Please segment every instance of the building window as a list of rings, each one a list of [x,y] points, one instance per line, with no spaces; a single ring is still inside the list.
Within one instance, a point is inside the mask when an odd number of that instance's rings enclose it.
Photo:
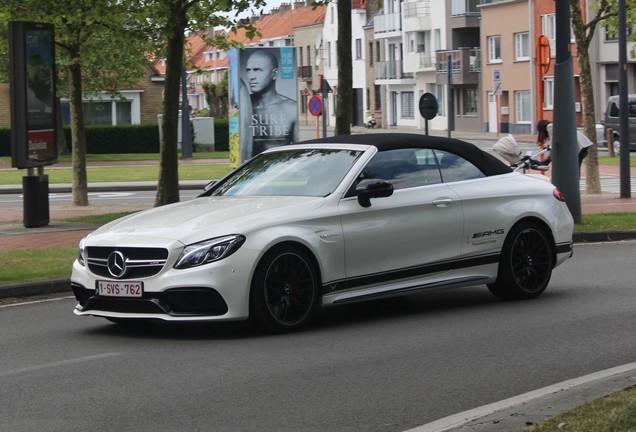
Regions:
[[[463,115],[476,115],[477,113],[478,102],[477,99],[477,90],[474,88],[466,88],[462,90],[463,104]]]
[[[516,123],[531,123],[532,119],[531,114],[532,116],[531,100],[530,91],[515,91],[515,105]]]
[[[374,90],[375,98],[374,96],[375,106],[375,110],[381,110],[382,106],[381,100],[382,102],[381,91],[381,87],[380,85],[376,85],[374,86]]]
[[[549,40],[551,56],[555,58],[556,29],[555,25],[556,15],[554,14],[549,14],[545,15],[542,15],[541,18],[542,34],[546,36]]]
[[[310,46],[309,45],[306,47],[307,65],[307,66],[311,66],[314,62],[316,60],[312,59],[312,51]]]
[[[514,38],[515,36],[515,61],[530,61],[529,32],[523,32],[521,33],[515,33]]]
[[[300,67],[304,66],[303,47],[298,47],[298,62]]]
[[[443,116],[445,115],[444,108],[445,104],[444,90],[445,86],[441,85],[431,84],[427,84],[427,88],[428,92],[433,94],[436,98],[438,105],[438,110],[437,115]]]
[[[331,42],[328,42],[327,45],[327,67],[331,68],[332,64],[331,63]]]
[[[358,59],[362,59],[362,39],[358,38],[355,41],[355,58]]]
[[[374,62],[373,43],[374,42],[369,42],[369,53],[368,57],[369,61],[369,66],[373,66]]]
[[[502,63],[501,50],[501,36],[488,36],[488,55],[489,63]]]
[[[376,61],[379,62],[381,61],[381,46],[379,41],[377,42],[376,43]]]
[[[554,105],[554,77],[549,77],[544,79],[544,109],[553,109]]]
[[[401,116],[404,118],[414,118],[414,92],[401,92]]]
[[[308,95],[302,94],[301,92],[301,107],[300,105],[301,110],[301,114],[306,114],[308,110]]]

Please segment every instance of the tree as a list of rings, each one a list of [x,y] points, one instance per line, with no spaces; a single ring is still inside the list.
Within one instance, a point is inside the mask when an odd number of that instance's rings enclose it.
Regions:
[[[337,4],[338,26],[337,54],[338,60],[338,102],[336,110],[336,114],[335,135],[349,135],[351,131],[352,114],[353,106],[352,47],[351,43],[352,37],[351,18],[352,4],[351,0],[339,0]]]
[[[202,86],[205,93],[206,100],[210,108],[210,117],[227,117],[228,113],[228,75],[225,73],[222,80],[217,84],[209,82],[204,82]]]
[[[239,18],[238,14],[253,6],[257,7],[265,5],[265,0],[241,0],[237,1],[221,0],[148,0],[139,3],[150,26],[148,34],[153,34],[155,41],[165,54],[166,70],[165,74],[162,130],[160,146],[160,169],[155,206],[159,206],[179,201],[178,168],[178,119],[180,100],[180,82],[184,65],[185,43],[185,31],[189,30],[204,35],[208,44],[222,48],[228,48],[229,41],[220,33],[209,32],[209,29],[217,27],[228,27],[235,32],[237,28],[246,28],[248,37],[253,36],[255,31],[248,18]]]
[[[599,25],[604,24],[611,30],[616,31],[616,21],[618,13],[616,0],[597,0],[594,6],[595,14],[584,23],[580,0],[570,0],[570,6],[573,32],[575,37],[580,71],[580,80],[584,133],[590,140],[596,144],[596,129],[595,106],[592,76],[589,53],[589,48],[597,29]],[[598,167],[598,152],[595,144],[590,149],[586,158],[586,193],[595,194],[601,193],[601,188]],[[628,0],[628,10],[632,16],[631,22],[635,22],[636,4],[635,0]]]
[[[61,0],[43,2],[39,0],[0,0],[0,21],[19,20],[53,23],[55,27],[56,59],[60,83],[68,83],[68,87],[58,85],[58,91],[62,94],[68,95],[70,101],[71,123],[73,179],[72,183],[73,205],[88,206],[85,126],[83,112],[83,95],[91,92],[96,94],[106,90],[113,92],[138,82],[148,65],[144,55],[147,39],[128,23],[130,16],[125,3],[119,1],[89,0]]]

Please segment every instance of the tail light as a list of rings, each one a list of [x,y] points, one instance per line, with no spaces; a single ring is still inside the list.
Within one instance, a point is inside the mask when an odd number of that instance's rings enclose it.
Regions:
[[[561,191],[557,188],[553,189],[553,195],[558,201],[565,202],[565,197]]]

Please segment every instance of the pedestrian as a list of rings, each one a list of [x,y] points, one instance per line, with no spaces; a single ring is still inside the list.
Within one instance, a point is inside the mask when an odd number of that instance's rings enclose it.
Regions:
[[[577,141],[579,152],[578,154],[579,168],[581,167],[583,159],[587,156],[589,149],[594,143],[584,134],[581,131],[577,130]]]
[[[536,127],[538,135],[537,138],[537,144],[541,151],[545,150],[545,152],[539,155],[539,161],[546,165],[550,164],[551,160],[550,155],[549,148],[551,144],[551,135],[552,123],[547,120],[543,119],[538,121]]]

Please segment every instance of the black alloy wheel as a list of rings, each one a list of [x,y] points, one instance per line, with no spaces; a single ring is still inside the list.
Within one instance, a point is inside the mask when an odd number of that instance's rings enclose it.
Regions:
[[[523,222],[514,226],[505,241],[500,261],[498,277],[496,282],[488,286],[493,294],[504,299],[531,299],[540,296],[548,285],[551,275],[554,262],[552,246],[546,233],[536,224],[529,222]]]
[[[252,285],[250,314],[252,319],[270,331],[292,331],[301,327],[308,321],[317,305],[319,296],[319,277],[308,254],[298,247],[291,247],[277,248],[267,253],[258,266]]]

